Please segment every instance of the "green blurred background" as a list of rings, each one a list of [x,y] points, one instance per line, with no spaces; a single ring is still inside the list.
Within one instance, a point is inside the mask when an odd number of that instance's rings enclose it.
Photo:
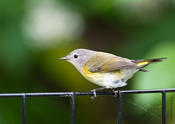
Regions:
[[[175,87],[175,4],[175,0],[83,0],[11,0],[1,0],[0,3],[0,93],[23,92],[53,92],[76,91],[89,91],[97,86],[85,80],[73,66],[66,62],[57,59],[64,56],[74,49],[79,48],[86,48],[96,50],[109,52],[117,55],[134,59],[165,57],[169,58],[161,63],[150,65],[145,68],[150,71],[148,73],[138,72],[132,79],[128,81],[128,85],[120,90],[127,89],[127,90],[136,89],[147,89],[170,88]],[[70,102],[68,98],[50,97],[34,98],[27,98],[27,124],[66,124],[70,123]],[[123,96],[123,124],[150,124],[161,123],[161,94],[141,94],[137,95],[127,95]],[[112,124],[117,123],[117,98],[110,96],[98,96],[94,101],[88,96],[78,96],[76,99],[76,124]],[[0,98],[0,124],[22,124],[22,111],[20,98]],[[173,124],[175,120],[175,100],[174,93],[167,93],[167,124]]]

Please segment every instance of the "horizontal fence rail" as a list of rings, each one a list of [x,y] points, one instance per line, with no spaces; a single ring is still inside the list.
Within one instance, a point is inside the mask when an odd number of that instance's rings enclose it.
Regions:
[[[95,94],[92,92],[50,92],[48,93],[0,93],[0,97],[21,97],[22,99],[22,121],[23,123],[21,124],[26,124],[26,97],[38,97],[55,96],[66,97],[70,97],[71,113],[71,124],[75,124],[75,96],[85,96],[89,95],[90,96]],[[161,93],[162,95],[162,124],[166,124],[166,93],[169,92],[175,92],[175,88],[170,88],[172,89],[162,89],[144,90],[117,90],[115,91],[118,97],[118,124],[122,124],[122,95],[127,94],[137,94],[154,93]],[[96,95],[114,95],[114,92],[110,92],[109,91],[105,92],[97,92]]]

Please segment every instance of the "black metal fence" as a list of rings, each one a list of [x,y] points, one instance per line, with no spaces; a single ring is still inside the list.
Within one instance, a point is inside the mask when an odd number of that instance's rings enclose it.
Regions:
[[[32,97],[49,96],[57,96],[68,97],[70,98],[71,110],[71,124],[74,124],[75,122],[75,96],[81,96],[90,95],[94,95],[93,92],[52,92],[54,93],[50,92],[52,93],[12,93],[0,94],[0,97],[21,97],[22,99],[22,108],[23,112],[22,116],[23,121],[22,119],[23,124],[26,124],[26,97]],[[137,94],[154,93],[161,93],[162,95],[162,124],[166,124],[166,93],[169,92],[175,92],[175,88],[171,88],[173,89],[164,89],[146,90],[130,90],[116,91],[116,92],[118,96],[118,124],[122,124],[122,95],[127,94]],[[114,93],[112,92],[98,92],[95,94],[100,95],[114,95]]]

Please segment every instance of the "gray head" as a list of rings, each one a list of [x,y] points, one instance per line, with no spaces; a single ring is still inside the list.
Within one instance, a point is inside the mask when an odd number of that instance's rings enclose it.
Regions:
[[[85,49],[76,49],[74,50],[67,55],[67,56],[60,58],[62,60],[66,60],[71,63],[81,72],[82,72],[82,67],[87,61],[87,60],[96,52],[91,50]]]

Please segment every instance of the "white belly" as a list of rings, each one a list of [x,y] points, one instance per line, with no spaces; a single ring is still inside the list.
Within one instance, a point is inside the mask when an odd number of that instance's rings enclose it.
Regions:
[[[122,70],[119,74],[119,72],[112,72],[100,73],[96,73],[88,74],[88,76],[86,78],[90,81],[100,86],[108,88],[113,88],[122,87],[127,85],[126,82],[127,80],[133,76],[133,74],[138,70],[124,69],[126,70]]]

